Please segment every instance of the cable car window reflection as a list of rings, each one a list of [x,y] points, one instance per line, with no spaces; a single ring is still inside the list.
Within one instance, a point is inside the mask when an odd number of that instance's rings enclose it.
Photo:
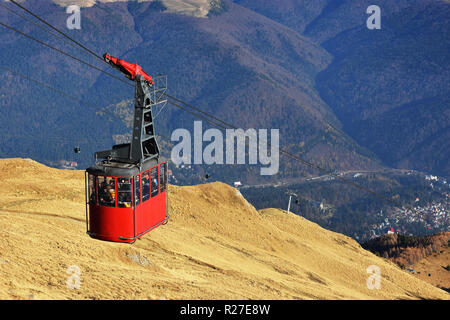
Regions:
[[[103,206],[107,206],[114,207],[115,205],[116,192],[115,189],[115,182],[114,178],[108,177],[103,177],[99,176],[98,179],[98,197],[99,205]]]
[[[155,167],[151,169],[151,196],[153,197],[157,195],[158,193],[158,167]]]
[[[135,177],[135,182],[134,180],[135,186],[135,203],[137,206],[140,202],[141,192],[141,183],[140,176],[138,175],[136,176]]]
[[[149,172],[147,171],[142,174],[142,200],[143,202],[148,200],[150,197],[150,181]]]
[[[132,182],[131,178],[118,178],[117,181],[117,189],[118,203],[118,207],[123,208],[129,208],[131,207],[132,197]]]
[[[96,178],[94,175],[90,174],[89,175],[88,185],[89,189],[89,203],[92,204],[96,204],[96,196],[95,179]]]
[[[166,167],[167,163],[162,163],[160,167],[160,192],[165,192],[166,189],[167,177]]]

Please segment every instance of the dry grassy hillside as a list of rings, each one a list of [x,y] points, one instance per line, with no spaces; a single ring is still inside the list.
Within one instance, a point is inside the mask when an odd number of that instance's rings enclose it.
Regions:
[[[418,278],[430,283],[438,287],[442,288],[446,288],[446,290],[450,290],[450,247],[445,247],[440,249],[438,253],[435,253],[425,258],[420,260],[411,266],[412,273]]]
[[[414,299],[418,298],[449,299],[450,295],[403,271],[399,267],[364,250],[353,239],[326,230],[300,217],[274,209],[256,211],[235,189],[220,183],[188,187],[170,186],[170,223],[154,230],[133,245],[109,243],[91,239],[85,233],[84,172],[52,169],[30,160],[18,159],[2,159],[0,163],[0,180],[3,187],[0,198],[0,299]],[[365,282],[369,276],[365,271],[370,264],[380,267],[382,279],[380,290],[369,290]],[[77,265],[81,272],[80,289],[69,289],[66,284],[68,276],[67,267]]]

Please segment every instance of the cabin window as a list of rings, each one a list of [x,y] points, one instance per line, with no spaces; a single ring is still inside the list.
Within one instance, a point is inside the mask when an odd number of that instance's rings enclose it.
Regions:
[[[142,174],[142,200],[143,202],[147,201],[150,197],[150,179],[149,172],[147,171]]]
[[[160,166],[160,192],[164,192],[166,191],[167,179],[167,163],[162,163]]]
[[[153,197],[157,195],[158,193],[158,184],[159,179],[158,174],[158,167],[155,167],[151,169],[151,196]]]
[[[130,178],[118,178],[117,181],[117,193],[118,207],[123,208],[130,208],[132,205],[132,179]]]
[[[89,203],[92,204],[96,204],[97,199],[96,198],[96,189],[95,185],[96,179],[95,175],[89,174],[88,180],[88,184],[89,192],[88,190],[89,198]]]
[[[138,205],[140,203],[141,191],[140,175],[136,175],[134,179],[135,179],[134,183],[135,191],[135,204]]]
[[[115,205],[116,194],[115,183],[115,179],[111,177],[106,177],[100,176],[96,179],[98,179],[98,199],[99,205],[103,206],[107,206],[114,207]]]

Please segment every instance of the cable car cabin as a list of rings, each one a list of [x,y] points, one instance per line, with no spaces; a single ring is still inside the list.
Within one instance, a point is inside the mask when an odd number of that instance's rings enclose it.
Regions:
[[[167,193],[168,183],[167,162],[159,162],[160,154],[159,147],[155,135],[152,111],[154,107],[163,107],[166,103],[167,78],[161,75],[155,78],[151,86],[144,76],[138,75],[135,79],[135,102],[133,128],[130,143],[115,145],[112,149],[95,153],[95,165],[86,170],[86,222],[88,235],[97,239],[118,242],[133,242],[151,230],[168,221]]]
[[[124,164],[117,166],[97,165],[86,170],[87,200],[86,210],[87,232],[92,238],[109,241],[120,242],[133,242],[148,232],[162,224],[166,223],[168,219],[167,192],[167,162],[163,162],[139,171],[137,166]]]

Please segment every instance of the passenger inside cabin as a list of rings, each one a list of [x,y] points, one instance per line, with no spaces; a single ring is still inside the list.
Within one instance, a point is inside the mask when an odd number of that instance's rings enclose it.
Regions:
[[[159,193],[158,188],[158,167],[155,167],[151,169],[151,184],[152,182],[151,189],[151,196],[153,197],[157,195]]]
[[[110,183],[107,187],[107,192],[112,203],[113,202],[115,201],[115,189],[113,183]]]
[[[114,180],[112,180],[108,183],[107,181],[102,182],[101,186],[99,186],[99,199],[100,205],[113,206],[115,205],[115,191]]]
[[[94,190],[91,186],[91,189],[89,190],[91,190],[89,198],[89,203],[94,204],[96,203],[96,199],[95,188]]]
[[[127,193],[123,192],[121,193],[119,193],[118,199],[119,207],[131,208],[131,193]]]
[[[142,175],[142,200],[145,201],[149,199],[150,195],[150,180],[148,172]]]
[[[152,191],[152,196],[156,195],[158,192],[158,182],[156,178],[153,178],[152,181],[152,187],[151,185]]]

